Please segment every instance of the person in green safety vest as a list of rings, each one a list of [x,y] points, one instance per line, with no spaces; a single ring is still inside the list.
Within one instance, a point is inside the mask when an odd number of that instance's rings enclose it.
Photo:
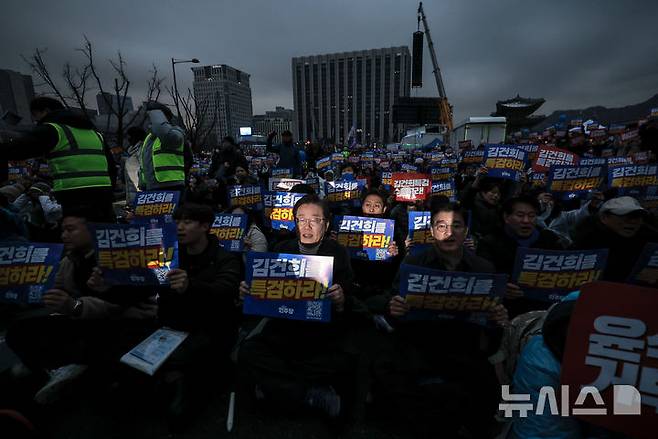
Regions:
[[[30,108],[32,116],[37,123],[31,130],[16,133],[0,143],[0,161],[15,160],[22,160],[44,156],[48,162],[50,176],[53,181],[53,194],[61,206],[65,209],[69,206],[84,207],[94,212],[100,213],[100,217],[109,222],[113,222],[115,217],[112,205],[113,201],[113,188],[116,175],[116,167],[112,156],[101,134],[97,132],[95,126],[83,112],[64,108],[63,104],[55,99],[47,97],[37,97],[31,101]]]
[[[147,121],[150,125],[139,152],[140,169],[139,174],[139,189],[148,191],[157,190],[173,190],[180,191],[182,197],[184,192],[186,176],[185,169],[185,134],[183,129],[172,123],[173,114],[165,105],[157,102],[149,102],[146,107],[148,117]]]

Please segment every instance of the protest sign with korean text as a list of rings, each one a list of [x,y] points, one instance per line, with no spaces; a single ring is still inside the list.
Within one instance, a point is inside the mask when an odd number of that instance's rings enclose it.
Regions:
[[[168,284],[167,274],[170,270],[178,267],[178,245],[176,224],[160,222],[159,223],[126,225],[122,224],[90,224],[89,227],[95,239],[95,245],[98,267],[102,270],[105,281],[110,285],[130,285],[134,284],[155,285]]]
[[[392,180],[393,172],[387,171],[382,171],[381,174],[381,183],[385,190],[390,191],[392,187]]]
[[[563,199],[568,199],[576,197],[583,197],[593,190],[599,189],[603,182],[605,175],[603,166],[552,166],[549,173],[547,186],[551,192]]]
[[[507,179],[515,181],[520,181],[522,175],[525,171],[527,160],[527,153],[520,149],[510,145],[504,145],[490,144],[486,146],[484,157],[484,166],[488,168],[487,176],[497,178]]]
[[[654,312],[658,307],[658,296],[655,289],[625,284],[606,282],[595,282],[583,286],[570,319],[561,369],[561,381],[563,392],[568,388],[568,400],[573,409],[562,413],[567,416],[572,415],[585,421],[634,438],[655,438],[658,421],[658,321]],[[595,388],[600,399],[589,397],[578,400],[580,389]],[[633,386],[624,389],[619,386]]]
[[[228,251],[242,251],[244,248],[244,238],[247,232],[247,215],[235,214],[217,214],[209,232],[218,238],[220,246]]]
[[[393,241],[395,220],[352,216],[337,216],[334,220],[333,228],[337,233],[337,242],[347,248],[352,258],[364,260],[388,260],[391,256],[387,249]]]
[[[263,195],[264,211],[265,217],[270,222],[272,230],[289,230],[291,231],[295,229],[295,223],[293,213],[293,208],[296,202],[304,196],[304,194],[285,192],[267,192]]]
[[[637,284],[658,287],[658,243],[647,243],[639,257],[630,275],[628,281]]]
[[[608,157],[607,156],[606,161],[608,168],[613,168],[618,166],[627,165],[633,164],[631,159],[630,157],[614,156],[612,157]]]
[[[455,184],[453,179],[445,181],[433,181],[431,188],[431,194],[434,195],[445,196],[451,201],[456,201],[456,189]]]
[[[257,210],[261,210],[263,207],[263,200],[261,187],[258,185],[237,185],[237,186],[228,186],[229,204],[231,208],[240,207],[251,208]]]
[[[606,265],[608,253],[608,249],[594,250],[573,250],[569,251],[547,250],[518,247],[512,277],[512,282],[517,284],[524,292],[524,297],[535,300],[552,301],[559,301],[566,294],[577,289],[582,285],[599,279]]]
[[[646,193],[648,188],[654,186],[658,186],[658,164],[647,164],[645,165],[623,165],[612,168],[608,170],[608,186],[618,190],[618,195],[627,195],[637,197],[641,197]]]
[[[455,169],[451,167],[443,166],[435,166],[430,169],[430,173],[432,181],[445,181],[453,179],[455,173]]]
[[[536,172],[548,172],[552,166],[575,166],[579,164],[579,156],[576,154],[566,150],[552,147],[542,146],[538,151],[537,157],[532,165],[532,169]]]
[[[392,178],[393,187],[396,197],[396,201],[410,201],[425,200],[429,195],[431,191],[431,180],[430,176],[426,174],[408,173],[393,173]]]
[[[171,217],[179,201],[180,193],[177,191],[146,191],[144,192],[138,192],[135,197],[134,204],[134,215],[133,222],[138,222],[158,217],[164,217],[166,221],[171,221]]]
[[[53,244],[25,242],[3,242],[0,246],[0,302],[21,303],[40,303],[42,294],[52,287],[58,268],[63,249],[63,244]]]
[[[342,180],[325,182],[325,198],[329,203],[334,204],[347,205],[356,207],[360,205],[360,201],[361,193],[365,186],[364,182],[354,179],[344,179]]]
[[[534,163],[536,160],[539,154],[539,145],[535,144],[517,144],[519,145],[514,145],[523,150],[528,154],[527,159],[530,163]]]
[[[287,192],[291,190],[295,185],[300,184],[305,184],[306,180],[299,179],[285,178],[269,178],[269,192]]]
[[[507,276],[502,274],[469,273],[452,271],[443,271],[406,264],[401,264],[399,271],[400,286],[399,295],[406,298],[406,302],[411,309],[406,317],[411,320],[462,319],[475,323],[486,325],[487,315],[502,299],[506,288]]]
[[[293,176],[292,168],[273,168],[271,171],[271,176],[275,178],[292,178]]]
[[[243,314],[264,316],[296,320],[326,322],[331,321],[331,300],[325,297],[327,290],[332,283],[333,267],[333,257],[304,255],[249,252],[247,256],[246,265],[247,269],[246,280],[250,287],[250,293],[244,297]]]
[[[431,216],[429,211],[408,211],[408,237],[411,241],[413,245],[412,250],[414,253],[430,246],[434,241],[431,231]]]
[[[331,168],[332,164],[332,158],[331,156],[327,156],[320,159],[316,161],[316,169],[319,173],[327,170]]]
[[[461,158],[461,163],[468,165],[481,165],[484,160],[484,150],[467,150],[462,153]]]
[[[603,167],[607,166],[607,159],[603,157],[582,157],[579,162],[580,167],[581,166],[603,166]]]

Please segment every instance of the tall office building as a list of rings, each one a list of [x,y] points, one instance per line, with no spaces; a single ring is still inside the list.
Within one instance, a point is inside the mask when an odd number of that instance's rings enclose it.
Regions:
[[[191,68],[194,74],[194,81],[193,86],[198,108],[205,112],[202,116],[204,126],[210,126],[214,121],[214,126],[210,137],[215,141],[220,141],[224,137],[229,135],[235,137],[239,136],[239,128],[251,126],[253,113],[252,108],[252,101],[250,85],[250,75],[227,65],[223,64]]]
[[[365,144],[373,142],[392,142],[400,138],[399,127],[392,124],[392,107],[397,97],[410,95],[411,56],[407,46],[298,57],[292,58],[292,68],[295,120],[298,140],[315,140],[328,139],[341,143],[347,142],[351,128],[355,127],[357,140]]]
[[[26,75],[10,70],[0,69],[0,118],[7,112],[13,113],[21,118],[19,124],[32,124],[32,119],[29,107],[30,102],[34,97],[34,87],[31,75]]]
[[[111,93],[107,92],[101,93],[99,92],[96,97],[99,115],[112,114],[113,110],[118,113],[119,104],[116,94]],[[127,96],[125,100],[124,106],[123,110],[124,114],[134,111],[133,103],[131,97]]]
[[[254,134],[268,135],[271,131],[276,131],[277,133],[274,142],[281,143],[281,133],[287,130],[293,132],[293,126],[294,110],[278,106],[277,106],[274,111],[268,111],[263,115],[254,115],[253,120]]]

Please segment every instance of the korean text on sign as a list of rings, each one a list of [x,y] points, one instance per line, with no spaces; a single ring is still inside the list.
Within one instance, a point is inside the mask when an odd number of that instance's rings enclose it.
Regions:
[[[331,321],[331,300],[325,297],[327,290],[331,284],[333,269],[333,257],[251,252],[247,254],[246,268],[247,266],[246,281],[250,286],[251,293],[245,297],[243,310],[244,314],[259,315],[287,319],[326,322]]]
[[[394,220],[351,216],[337,216],[334,221],[334,230],[336,230],[338,243],[348,248],[352,258],[370,260],[385,260],[391,257],[387,250],[393,240],[394,230]]]
[[[658,164],[648,164],[644,165],[623,165],[608,169],[608,181],[609,187],[618,189],[618,195],[627,195],[640,196],[644,194],[649,187],[658,186]]]
[[[393,185],[395,192],[397,201],[408,201],[425,200],[428,196],[431,190],[431,180],[429,175],[424,174],[402,173],[393,173]]]
[[[583,403],[576,400],[574,406],[581,405],[579,409],[573,408],[573,415],[611,430],[623,433],[629,437],[655,438],[655,427],[658,423],[658,325],[655,315],[658,299],[655,289],[625,284],[606,282],[596,282],[583,286],[570,321],[562,363],[561,384],[573,389],[581,389],[584,385],[596,388],[603,400],[601,405],[590,398]],[[619,410],[628,408],[633,400],[640,416],[619,416]],[[637,393],[633,395],[618,395],[614,385],[633,386]]]
[[[474,323],[486,324],[486,314],[501,301],[504,294],[507,276],[499,274],[465,273],[461,272],[447,272],[405,264],[401,264],[399,273],[400,285],[400,297],[406,297],[407,304],[412,308],[407,318],[415,320],[423,320],[463,318]]]
[[[413,242],[412,252],[416,252],[426,248],[434,242],[434,239],[431,232],[431,216],[430,212],[424,211],[410,211],[408,214],[408,238]]]
[[[4,243],[0,248],[0,302],[21,303],[39,303],[43,293],[52,287],[64,245],[58,244],[24,243]]]
[[[265,216],[270,221],[272,229],[277,230],[295,230],[295,223],[293,213],[293,208],[296,202],[304,196],[303,194],[284,192],[268,192],[264,194],[263,200]]]
[[[240,185],[238,186],[232,186],[228,187],[229,203],[231,207],[248,207],[259,210],[263,208],[263,200],[260,186],[256,185]]]
[[[148,191],[137,193],[134,202],[134,216],[141,218],[147,218],[173,214],[179,200],[179,192],[175,191]]]
[[[348,204],[354,206],[360,205],[360,200],[361,192],[365,186],[363,181],[355,180],[338,180],[340,181],[329,182],[325,182],[325,192],[327,201],[332,204]]]
[[[537,157],[532,166],[532,169],[536,172],[548,172],[552,166],[575,166],[579,164],[579,156],[571,152],[557,148],[542,146],[538,152]]]
[[[485,150],[484,159],[484,166],[488,168],[488,176],[498,178],[509,179],[515,181],[519,181],[525,170],[527,159],[527,153],[520,149],[512,146],[502,145],[488,145]]]
[[[564,251],[544,250],[518,247],[512,279],[514,283],[518,284],[524,292],[526,297],[531,299],[549,301],[558,301],[566,294],[577,289],[582,285],[599,279],[605,267],[607,260],[608,250],[584,250]]]
[[[549,190],[566,199],[578,196],[584,196],[589,192],[598,188],[602,185],[604,176],[604,168],[600,166],[552,166],[548,178],[548,184]]]
[[[246,234],[247,220],[247,215],[231,214],[217,214],[209,232],[219,239],[219,245],[228,251],[242,251],[244,247],[244,238]]]
[[[178,246],[176,225],[172,223],[162,223],[150,225],[128,225],[118,224],[114,225],[94,224],[90,227],[95,238],[98,266],[102,269],[104,277],[108,284],[121,285],[140,284],[151,285],[168,284],[166,275],[169,270],[178,266]]]

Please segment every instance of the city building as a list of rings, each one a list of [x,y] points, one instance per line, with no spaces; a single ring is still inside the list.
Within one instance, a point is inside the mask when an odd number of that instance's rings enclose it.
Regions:
[[[0,118],[8,112],[21,118],[18,123],[23,125],[33,123],[29,107],[30,102],[34,97],[34,87],[31,75],[26,75],[10,70],[0,69]]]
[[[119,101],[116,95],[108,92],[101,93],[99,92],[96,97],[99,115],[118,113]],[[126,96],[123,110],[123,114],[134,111],[133,102],[131,97]]]
[[[352,126],[358,143],[368,144],[375,142],[385,143],[398,140],[402,134],[399,126],[392,123],[392,108],[397,98],[403,96],[408,97],[410,93],[411,57],[408,46],[397,47],[298,57],[292,58],[292,69],[295,121],[298,140],[320,141],[324,139],[341,143],[347,143]]]
[[[229,135],[237,138],[240,127],[246,127],[251,126],[253,114],[252,109],[252,101],[250,85],[250,75],[227,65],[222,64],[198,67],[192,67],[194,78],[193,87],[197,105],[199,124],[206,127],[213,127],[207,142],[216,142]]]
[[[294,110],[278,106],[277,106],[274,111],[268,111],[263,115],[254,115],[253,120],[253,133],[267,136],[270,132],[274,131],[278,132],[274,140],[277,144],[281,142],[281,133],[287,130],[293,132],[293,126]]]

